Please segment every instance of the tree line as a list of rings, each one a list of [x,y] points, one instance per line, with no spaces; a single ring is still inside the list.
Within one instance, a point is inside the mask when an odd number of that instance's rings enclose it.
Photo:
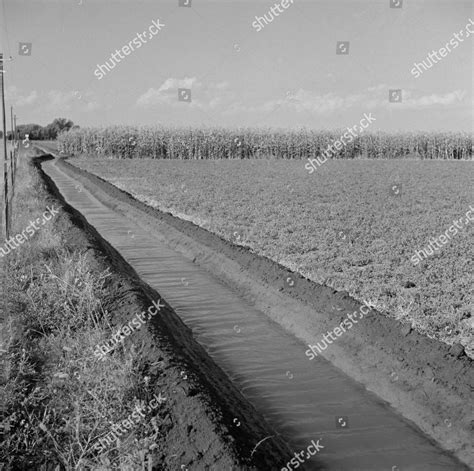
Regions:
[[[17,129],[19,133],[19,138],[23,140],[28,133],[29,140],[55,140],[60,132],[64,131],[68,131],[72,129],[79,129],[79,125],[74,125],[73,121],[65,118],[55,118],[53,122],[45,126],[42,126],[38,124],[26,124],[18,125]],[[11,131],[7,131],[7,139],[12,140],[12,135]],[[0,135],[2,134],[0,130]]]

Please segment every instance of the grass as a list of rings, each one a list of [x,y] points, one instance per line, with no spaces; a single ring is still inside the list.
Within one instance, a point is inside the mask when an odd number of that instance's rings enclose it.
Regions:
[[[399,160],[371,161],[328,161],[310,176],[301,161],[259,160],[176,161],[147,159],[133,160],[93,159],[73,159],[73,163],[110,181],[150,205],[192,221],[230,240],[237,241],[317,282],[347,291],[357,299],[370,301],[383,313],[409,323],[418,331],[441,339],[449,343],[462,343],[467,351],[474,352],[473,335],[472,300],[468,295],[472,281],[470,227],[466,226],[434,255],[414,266],[411,259],[415,252],[427,245],[429,238],[444,234],[457,218],[464,217],[473,201],[471,189],[473,184],[472,164],[468,162]],[[394,184],[401,185],[401,196],[396,196],[389,191]]]
[[[158,434],[156,420],[163,412],[162,405],[133,427],[125,437],[99,453],[94,447],[98,439],[111,431],[111,425],[118,423],[130,415],[136,406],[148,403],[154,391],[141,373],[141,353],[139,344],[127,349],[122,344],[102,362],[92,354],[96,346],[108,340],[112,335],[111,317],[104,305],[105,300],[117,295],[113,288],[115,278],[92,262],[91,253],[69,246],[60,225],[70,230],[68,221],[59,214],[55,220],[44,226],[27,242],[7,256],[10,312],[7,345],[8,382],[2,385],[0,390],[6,409],[4,424],[6,432],[2,439],[0,459],[10,469],[91,469],[95,470],[116,469],[140,469]],[[32,218],[40,215],[51,202],[35,170],[23,166],[18,175],[18,184],[15,202],[13,234],[20,233]]]

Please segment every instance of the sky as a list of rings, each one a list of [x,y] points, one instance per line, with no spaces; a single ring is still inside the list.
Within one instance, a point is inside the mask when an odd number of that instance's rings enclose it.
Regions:
[[[6,104],[14,107],[19,124],[34,123],[44,125],[59,117],[69,118],[82,127],[118,124],[147,125],[256,127],[339,129],[354,126],[366,115],[372,115],[371,131],[473,131],[473,62],[474,14],[472,1],[458,0],[218,0],[127,0],[0,0],[0,51],[4,52]],[[97,68],[107,62],[111,66],[100,74]],[[414,64],[423,62],[428,66],[414,71]],[[180,2],[189,2],[191,6],[180,6]]]

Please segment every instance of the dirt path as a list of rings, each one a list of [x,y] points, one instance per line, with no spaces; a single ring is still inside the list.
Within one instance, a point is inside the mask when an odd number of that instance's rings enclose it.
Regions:
[[[347,373],[365,384],[380,396],[395,406],[404,416],[413,420],[425,431],[467,462],[472,455],[469,446],[472,442],[471,412],[472,363],[467,357],[457,358],[457,352],[437,342],[427,340],[411,332],[400,333],[394,321],[370,313],[362,325],[343,336],[322,354]],[[241,247],[236,247],[189,223],[158,212],[138,202],[97,178],[75,169],[65,162],[59,162],[60,168],[75,178],[85,187],[94,188],[94,194],[105,204],[124,214],[142,228],[166,234],[166,243],[216,274],[232,288],[262,311],[306,342],[316,343],[321,333],[331,329],[340,322],[342,312],[357,311],[360,306],[349,298],[294,276],[292,287],[285,283],[288,273],[273,262],[257,257]],[[454,467],[441,469],[463,469]]]

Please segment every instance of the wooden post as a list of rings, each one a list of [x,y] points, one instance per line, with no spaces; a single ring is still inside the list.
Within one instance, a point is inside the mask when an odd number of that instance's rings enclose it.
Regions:
[[[2,112],[2,129],[3,133],[2,138],[3,142],[1,146],[0,155],[1,153],[0,162],[0,173],[4,173],[1,178],[3,181],[2,186],[0,186],[1,192],[0,201],[2,225],[2,236],[5,240],[9,238],[8,217],[8,189],[7,166],[7,152],[6,129],[6,115],[5,110],[4,87],[4,74],[3,53],[0,53],[0,78],[1,84],[0,88]]]
[[[14,185],[15,181],[14,168],[14,151],[13,149],[9,151],[10,157],[10,168],[11,184],[10,189],[11,187],[11,200],[13,199],[15,187]],[[10,213],[10,228],[11,226],[11,217],[12,215],[10,211]]]
[[[7,181],[3,174],[6,169],[7,155],[7,150],[4,93],[4,73],[3,54],[0,52],[0,87],[3,115],[3,136],[2,134],[3,143],[0,143],[0,238],[0,243],[2,246],[9,237],[8,222],[7,193],[8,189]],[[3,348],[9,334],[5,328],[7,324],[9,315],[8,302],[7,277],[8,265],[5,258],[2,253],[0,257],[0,325],[3,327],[0,330],[0,340]],[[3,350],[0,354],[0,374],[2,383],[8,378],[3,368],[4,362]],[[1,421],[5,416],[5,402],[1,399],[0,406]]]
[[[19,146],[20,143],[19,138],[17,126],[17,117],[15,113],[14,115],[14,120],[15,140],[15,166],[15,175],[16,173],[18,160],[20,151]]]
[[[14,129],[13,125],[14,127],[13,120],[13,106],[10,107],[11,114],[10,119],[11,117],[11,139],[13,142],[14,133]]]
[[[9,167],[10,167],[11,187],[12,193],[14,190],[14,165],[13,161],[14,157],[14,150],[13,145],[14,143],[13,138],[14,134],[13,127],[13,106],[10,107],[11,114],[10,119],[11,117],[11,145]],[[11,213],[10,216],[11,218]]]

